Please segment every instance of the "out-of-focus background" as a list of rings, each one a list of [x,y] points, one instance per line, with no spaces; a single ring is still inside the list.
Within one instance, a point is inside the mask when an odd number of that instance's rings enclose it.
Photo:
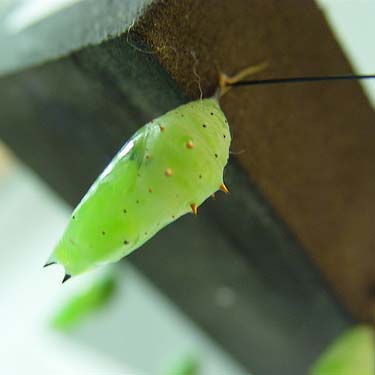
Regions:
[[[0,356],[0,373],[5,374],[148,374],[165,373],[176,363],[190,357],[197,358],[201,365],[201,374],[243,374],[247,373],[230,355],[226,353],[164,296],[142,275],[129,264],[113,268],[113,274],[116,281],[116,291],[106,306],[92,314],[68,334],[51,329],[50,321],[57,308],[81,286],[90,284],[94,275],[86,275],[75,279],[61,287],[63,272],[57,265],[41,270],[43,265],[67,222],[71,209],[30,170],[19,161],[5,145],[0,144]],[[336,35],[357,73],[375,72],[375,49],[371,47],[375,33],[375,2],[362,0],[351,1],[319,0],[319,5],[324,11]],[[79,0],[32,0],[20,2],[6,18],[1,17],[2,10],[9,6],[12,0],[0,0],[0,29],[15,33]],[[223,289],[214,296],[211,302],[225,307],[234,297],[229,290]],[[369,82],[362,83],[373,104],[375,102],[375,86]],[[0,51],[0,57],[5,51]]]
[[[114,268],[112,272],[116,283],[114,294],[107,304],[66,334],[54,330],[49,322],[60,306],[84,285],[89,285],[102,271],[74,278],[62,286],[63,270],[58,265],[42,269],[70,214],[71,209],[39,180],[34,174],[15,159],[2,144],[1,150],[0,189],[1,225],[0,244],[1,274],[0,293],[1,297],[0,322],[1,337],[0,342],[0,368],[2,373],[13,374],[142,374],[166,373],[174,364],[189,358],[202,359],[202,372],[209,374],[245,374],[246,372],[218,347],[153,286],[149,281],[129,264]],[[231,296],[224,290],[213,298],[212,303],[223,304],[230,303]]]

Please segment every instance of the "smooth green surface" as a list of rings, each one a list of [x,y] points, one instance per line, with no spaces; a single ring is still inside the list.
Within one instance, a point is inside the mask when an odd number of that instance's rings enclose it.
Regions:
[[[164,227],[186,213],[191,212],[191,205],[199,206],[219,188],[223,181],[223,170],[229,157],[230,135],[228,124],[216,99],[207,99],[192,102],[169,112],[141,128],[123,147],[93,185],[73,213],[63,236],[52,255],[51,260],[62,264],[67,274],[76,275],[102,264],[117,261],[139,247]],[[186,147],[189,141],[193,147]]]
[[[115,292],[115,279],[113,274],[109,274],[101,277],[93,281],[91,285],[86,289],[72,296],[68,301],[63,304],[53,318],[51,323],[54,328],[65,331],[75,327],[88,316],[100,308],[101,308],[107,304]]]
[[[317,361],[310,373],[310,375],[375,375],[375,332],[373,328],[365,326],[359,326],[349,330],[337,338],[326,350]]]

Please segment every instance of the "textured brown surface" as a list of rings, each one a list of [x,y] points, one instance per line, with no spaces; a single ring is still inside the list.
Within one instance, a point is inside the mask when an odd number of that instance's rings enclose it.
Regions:
[[[334,288],[340,299],[356,317],[368,320],[374,320],[375,278],[375,236],[374,232],[375,202],[375,115],[357,83],[325,83],[291,86],[245,88],[233,90],[222,101],[232,129],[233,137],[232,151],[239,152],[237,158],[302,244]],[[157,1],[134,30],[151,48],[182,89],[192,97],[199,97],[197,75],[205,95],[212,93],[215,87],[218,68],[231,74],[248,65],[267,60],[271,66],[260,77],[349,73],[351,69],[321,14],[312,1],[290,0],[256,0],[207,1],[193,0]]]

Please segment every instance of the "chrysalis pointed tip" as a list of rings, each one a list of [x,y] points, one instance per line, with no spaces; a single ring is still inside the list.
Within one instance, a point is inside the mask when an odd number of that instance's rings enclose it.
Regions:
[[[196,216],[198,211],[198,208],[196,204],[192,204],[190,205],[192,212],[192,214]]]
[[[65,275],[63,279],[62,284],[63,284],[72,277],[70,276],[72,275],[66,274]]]
[[[229,191],[225,185],[226,184],[222,183],[219,188],[220,190],[226,194],[230,192]]]
[[[51,265],[56,264],[58,263],[54,261],[49,261],[43,265],[43,268],[45,268]]]

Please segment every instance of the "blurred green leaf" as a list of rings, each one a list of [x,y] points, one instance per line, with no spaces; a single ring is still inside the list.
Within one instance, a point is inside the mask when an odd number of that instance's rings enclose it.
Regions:
[[[186,357],[175,365],[171,370],[166,373],[166,375],[198,375],[199,373],[199,362],[196,358],[192,357]]]
[[[349,330],[337,338],[318,359],[311,370],[310,375],[375,375],[375,331],[372,327],[362,326],[358,326]]]
[[[72,328],[78,324],[93,312],[106,305],[114,293],[115,289],[115,279],[113,274],[107,274],[94,281],[88,288],[83,291],[72,296],[60,309],[55,315],[51,321],[52,325],[55,329],[66,331]]]

